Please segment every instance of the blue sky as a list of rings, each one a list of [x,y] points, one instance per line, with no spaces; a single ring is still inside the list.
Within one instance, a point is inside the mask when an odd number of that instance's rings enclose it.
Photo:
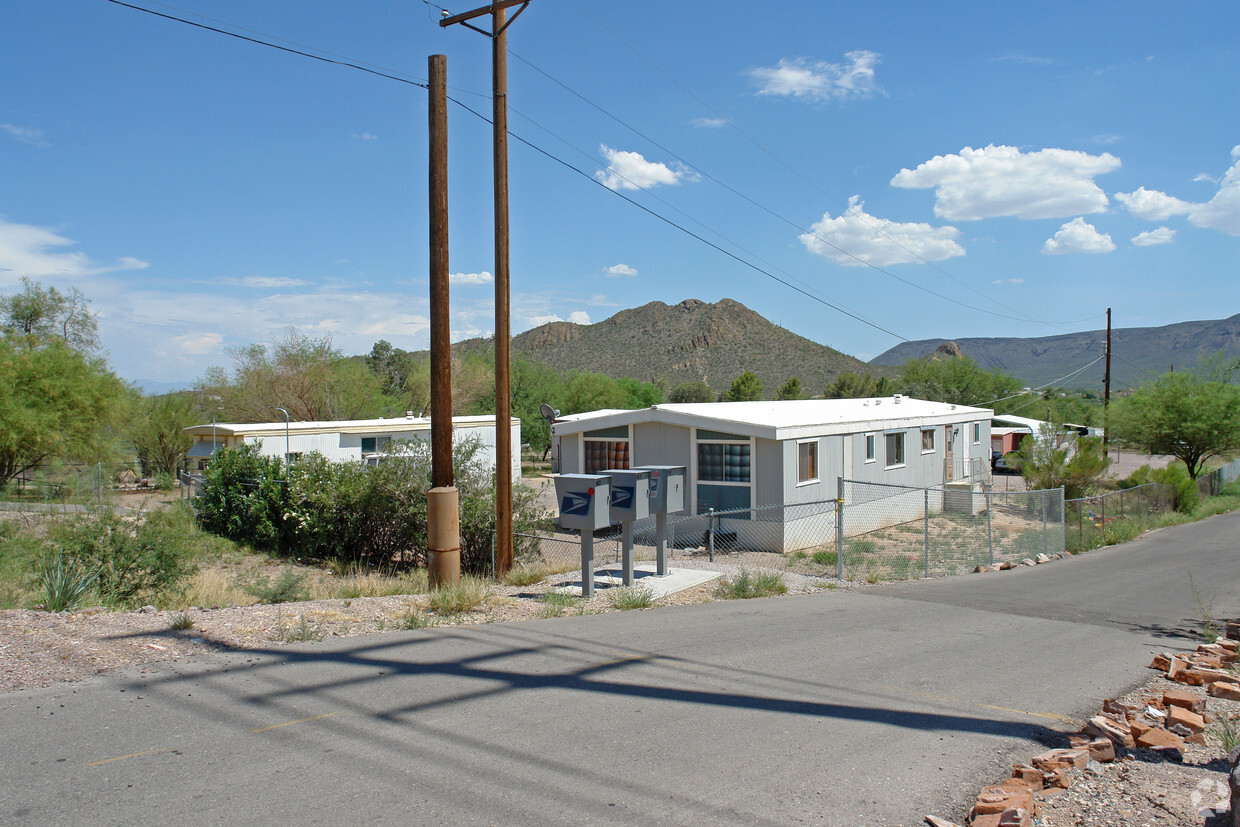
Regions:
[[[1147,326],[1240,313],[1240,6],[1233,2],[967,3],[676,3],[533,0],[509,31],[512,332],[557,319],[589,323],[648,302],[732,298],[804,337],[867,359],[907,338],[1036,335],[1102,328],[1107,305],[1117,326]],[[100,0],[41,0],[9,4],[0,42],[0,293],[16,290],[23,276],[91,297],[109,358],[122,377],[189,384],[211,365],[231,366],[228,348],[276,340],[291,327],[361,354],[382,338],[409,350],[428,346],[426,93],[427,57],[446,53],[451,97],[489,117],[490,43],[465,27],[439,28],[440,7],[417,0],[178,0],[174,5],[132,0],[145,8],[398,76],[411,84],[261,46]],[[491,125],[455,104],[449,104],[452,328],[458,340],[493,330]]]

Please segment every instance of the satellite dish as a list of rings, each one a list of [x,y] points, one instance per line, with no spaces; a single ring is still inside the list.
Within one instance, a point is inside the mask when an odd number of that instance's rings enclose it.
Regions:
[[[552,422],[559,414],[560,412],[552,407],[551,405],[545,403],[540,406],[540,413],[548,423]]]

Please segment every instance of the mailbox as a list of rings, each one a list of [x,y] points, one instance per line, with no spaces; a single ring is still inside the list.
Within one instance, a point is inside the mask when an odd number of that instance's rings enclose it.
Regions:
[[[650,471],[639,469],[628,470],[610,469],[604,472],[611,477],[611,490],[610,517],[613,522],[636,521],[648,517],[650,513],[650,501],[649,497]]]
[[[686,468],[682,466],[668,466],[646,465],[638,468],[650,472],[650,485],[649,490],[650,502],[649,509],[651,514],[674,513],[685,509],[685,484]]]
[[[611,492],[611,477],[604,475],[562,474],[555,477],[556,491],[560,514],[560,523],[564,528],[591,531],[602,529],[610,525],[609,505]]]

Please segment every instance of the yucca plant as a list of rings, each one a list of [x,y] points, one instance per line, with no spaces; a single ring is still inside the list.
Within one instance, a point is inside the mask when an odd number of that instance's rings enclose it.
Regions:
[[[57,549],[44,555],[40,563],[37,578],[37,585],[43,597],[43,605],[51,612],[68,611],[78,608],[86,597],[90,594],[96,583],[98,572],[83,565],[74,558],[67,557],[61,549]]]

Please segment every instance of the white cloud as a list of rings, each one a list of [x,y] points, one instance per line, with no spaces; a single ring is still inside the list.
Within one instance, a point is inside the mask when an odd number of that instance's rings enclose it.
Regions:
[[[222,355],[224,351],[222,334],[213,332],[201,332],[175,336],[170,339],[170,350],[183,356]]]
[[[846,53],[847,62],[843,64],[782,58],[776,66],[752,69],[749,74],[759,82],[758,95],[786,96],[823,101],[836,99],[867,98],[884,93],[876,78],[874,68],[882,59],[877,53],[866,50],[856,50]]]
[[[466,286],[478,286],[492,283],[494,280],[493,276],[488,272],[484,271],[477,273],[453,273],[449,275],[449,283],[452,284]]]
[[[604,274],[610,277],[620,277],[625,276],[630,277],[638,275],[638,271],[634,268],[622,263],[604,268]]]
[[[1163,221],[1174,215],[1189,213],[1195,205],[1159,191],[1148,190],[1143,186],[1130,193],[1115,193],[1115,199],[1137,218],[1152,221]]]
[[[1041,252],[1050,255],[1055,255],[1079,253],[1094,254],[1110,252],[1117,249],[1109,234],[1102,234],[1092,225],[1084,221],[1083,217],[1078,217],[1060,227],[1054,237],[1046,241]]]
[[[997,279],[991,282],[995,285],[1002,285],[1009,284],[1016,285],[1023,284],[1025,280],[1022,278],[1011,278],[1007,279]]]
[[[366,132],[361,133],[353,133],[352,137],[359,140],[368,141],[378,140],[378,136],[372,133]]]
[[[918,166],[915,170],[903,169],[891,181],[892,186],[919,189],[933,188],[936,192],[935,214],[949,220],[972,220],[1001,216],[1009,216],[1026,219],[1061,218],[1074,213],[1093,213],[1106,211],[1108,203],[1106,195],[1093,181],[1093,177],[1119,168],[1122,162],[1112,154],[1092,155],[1079,151],[1051,148],[1023,154],[1017,147],[989,145],[980,149],[966,147],[958,154],[938,156]]]
[[[575,311],[569,314],[568,321],[575,324],[582,325],[591,325],[591,320],[589,314],[585,311]]]
[[[725,118],[721,117],[710,118],[703,117],[693,119],[690,123],[694,126],[701,128],[722,128],[730,122]]]
[[[608,163],[607,169],[595,173],[595,177],[610,189],[647,189],[660,185],[676,185],[683,181],[697,181],[697,176],[684,169],[673,169],[662,163],[646,160],[640,153],[617,150],[602,144],[599,150]]]
[[[1175,239],[1176,231],[1167,227],[1163,226],[1154,230],[1142,232],[1131,240],[1132,244],[1136,246],[1153,246],[1172,243]]]
[[[565,320],[556,314],[546,314],[542,315],[532,316],[525,319],[526,325],[526,329],[532,328],[555,322],[561,322]]]
[[[598,307],[616,307],[620,305],[617,302],[610,300],[605,294],[594,294],[587,300],[586,305]]]
[[[6,132],[13,138],[18,141],[26,143],[39,147],[46,147],[51,145],[43,138],[45,131],[37,129],[10,124],[0,124],[0,128]]]
[[[1218,230],[1231,235],[1240,235],[1240,144],[1231,150],[1233,163],[1224,176],[1218,192],[1209,202],[1195,206],[1189,215],[1190,222],[1199,227]]]
[[[273,289],[303,286],[310,284],[308,281],[286,277],[247,276],[238,278],[228,277],[218,279],[215,283],[258,289]]]
[[[122,257],[112,264],[102,264],[91,261],[85,253],[62,249],[75,246],[75,242],[47,228],[8,222],[0,216],[0,271],[12,271],[18,275],[36,278],[51,276],[87,276],[116,271],[142,269],[148,267],[147,263],[132,257]]]
[[[955,241],[960,231],[950,226],[937,228],[925,223],[899,223],[867,214],[857,195],[849,199],[849,207],[842,216],[832,218],[828,212],[804,234],[798,237],[809,251],[846,266],[862,266],[867,263],[878,266],[923,261],[937,261],[965,255],[965,249]]]

